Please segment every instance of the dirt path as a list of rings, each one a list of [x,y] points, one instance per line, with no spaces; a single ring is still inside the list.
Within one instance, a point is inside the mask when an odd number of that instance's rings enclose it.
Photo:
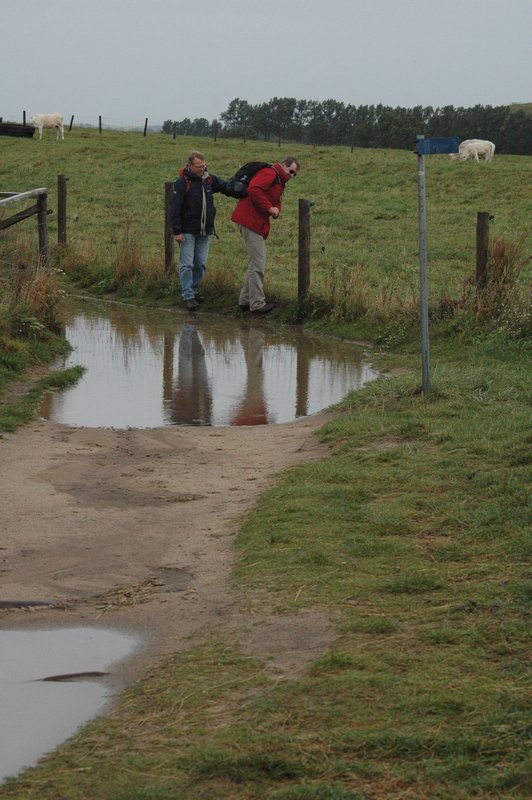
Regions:
[[[3,491],[0,512],[0,601],[59,601],[60,608],[0,609],[0,625],[2,629],[89,625],[135,630],[144,642],[135,657],[113,669],[113,682],[122,686],[139,677],[165,654],[180,652],[205,630],[220,625],[229,627],[249,651],[264,658],[265,666],[287,674],[298,670],[325,647],[332,636],[325,619],[311,612],[291,617],[247,617],[235,612],[230,589],[234,539],[242,515],[252,507],[260,493],[273,482],[281,469],[326,455],[314,432],[329,416],[325,412],[290,424],[246,428],[169,428],[122,430],[71,428],[40,420],[0,439],[0,485]]]

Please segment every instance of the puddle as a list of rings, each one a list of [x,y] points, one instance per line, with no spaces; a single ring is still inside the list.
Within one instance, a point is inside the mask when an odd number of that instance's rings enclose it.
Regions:
[[[0,705],[2,721],[0,728],[0,782],[28,767],[68,738],[86,721],[101,711],[111,696],[109,688],[98,674],[112,672],[111,665],[132,653],[139,641],[131,635],[104,629],[66,628],[51,630],[20,630],[0,631]]]
[[[86,368],[85,374],[75,386],[62,392],[45,394],[40,410],[41,416],[52,421],[74,426],[126,428],[142,428],[172,425],[202,425],[221,426],[271,424],[287,422],[316,413],[338,402],[351,390],[360,388],[379,374],[371,367],[364,347],[307,334],[296,328],[276,327],[274,323],[255,320],[236,321],[200,314],[185,317],[161,311],[143,310],[129,306],[91,301],[79,301],[64,307],[65,334],[74,351],[57,366],[61,368],[80,364]]]

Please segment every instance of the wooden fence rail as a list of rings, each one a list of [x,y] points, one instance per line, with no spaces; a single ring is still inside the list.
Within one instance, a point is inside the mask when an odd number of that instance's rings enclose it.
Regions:
[[[0,208],[16,202],[24,201],[28,199],[37,198],[37,204],[27,208],[7,218],[0,221],[0,230],[6,229],[31,216],[36,215],[37,219],[39,247],[39,256],[41,263],[44,267],[48,268],[50,264],[47,217],[49,213],[53,213],[47,208],[47,196],[48,190],[43,187],[23,192],[0,192]]]

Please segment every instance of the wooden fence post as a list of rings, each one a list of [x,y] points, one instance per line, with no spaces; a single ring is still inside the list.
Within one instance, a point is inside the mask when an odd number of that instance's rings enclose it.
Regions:
[[[174,239],[170,224],[170,212],[173,194],[173,182],[165,182],[165,200],[164,204],[165,214],[165,227],[164,231],[165,253],[164,269],[166,275],[170,275],[174,268]]]
[[[99,119],[99,133],[101,136],[102,132],[102,117],[100,114]]]
[[[27,111],[23,110],[23,123],[25,126],[26,122],[26,112]]]
[[[57,175],[57,208],[58,240],[58,244],[66,245],[67,241],[67,182],[68,178],[64,175]]]
[[[70,120],[69,129],[69,133],[72,129],[74,117],[74,115],[72,115]]]
[[[177,123],[178,122],[174,121],[173,126],[173,140],[177,139],[176,138],[176,135]]]
[[[477,247],[476,260],[476,274],[475,279],[477,294],[481,293],[485,287],[487,278],[487,268],[489,237],[489,212],[477,212],[477,238],[476,243]]]
[[[144,131],[144,136],[145,138],[147,134],[148,118],[145,118]]]
[[[48,212],[47,203],[47,193],[38,194],[37,203],[37,219],[38,229],[39,251],[40,262],[47,270],[49,267],[49,252],[48,235],[47,216]]]
[[[303,314],[303,306],[307,297],[310,284],[310,209],[312,204],[308,200],[299,198],[299,228],[298,251],[298,300],[299,314]]]

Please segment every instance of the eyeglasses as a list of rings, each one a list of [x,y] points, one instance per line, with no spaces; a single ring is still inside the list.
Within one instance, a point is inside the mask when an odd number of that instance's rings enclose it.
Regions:
[[[297,170],[291,169],[288,170],[288,171],[291,176],[297,176]]]

